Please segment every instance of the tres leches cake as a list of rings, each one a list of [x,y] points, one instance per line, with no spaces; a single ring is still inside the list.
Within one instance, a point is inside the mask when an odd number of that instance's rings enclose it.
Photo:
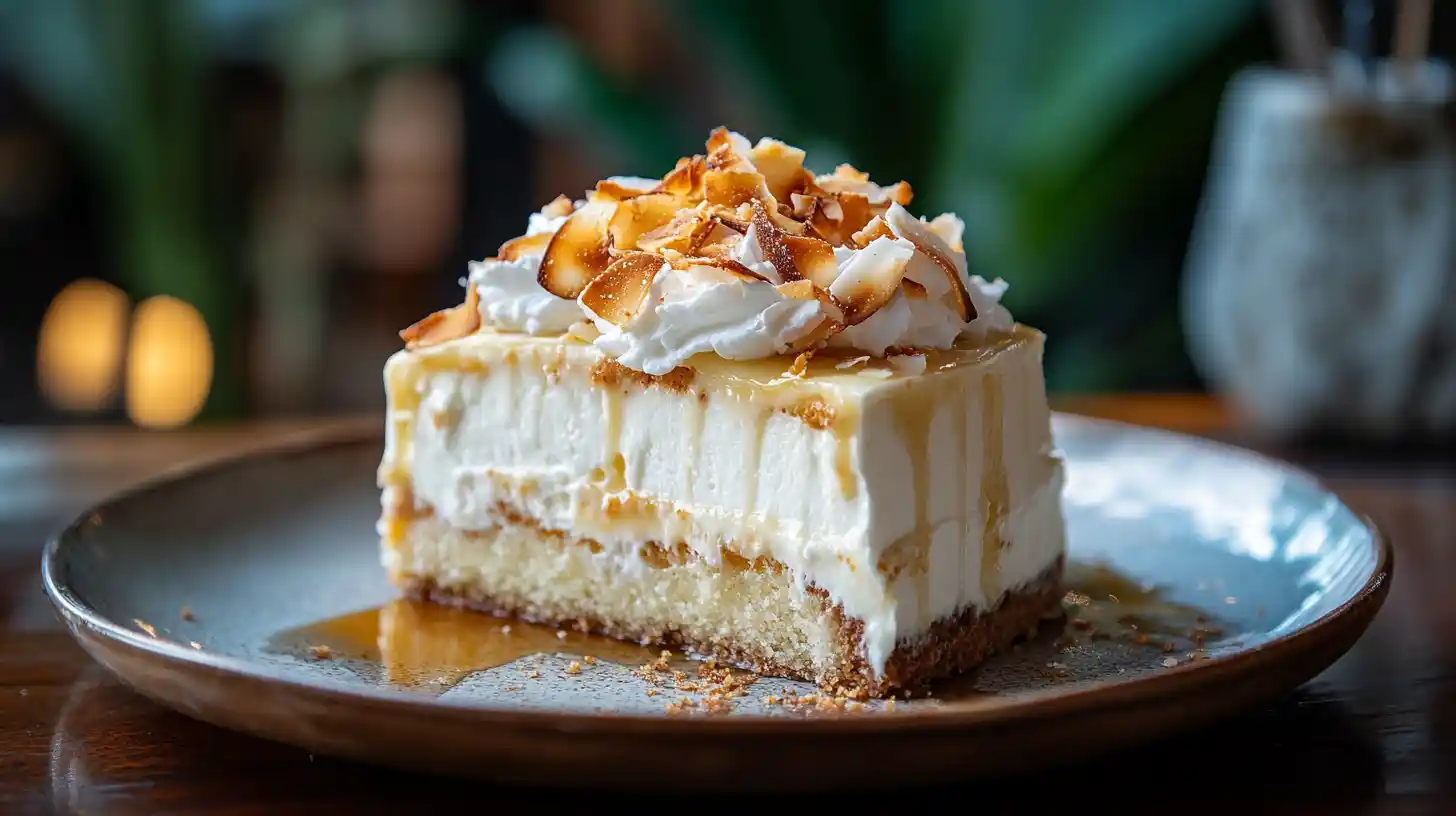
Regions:
[[[469,270],[464,302],[412,325],[385,370],[389,412],[386,453],[380,468],[382,560],[396,586],[428,600],[709,655],[769,674],[805,679],[850,696],[889,696],[974,666],[1057,610],[1064,552],[1061,462],[1053,450],[1042,368],[1043,335],[1014,321],[999,301],[1006,284],[968,275],[960,219],[947,213],[928,222],[909,213],[910,185],[879,186],[848,165],[818,177],[803,168],[804,152],[771,138],[756,143],[720,127],[707,141],[707,154],[684,158],[662,179],[609,177],[576,202],[561,196],[530,217],[527,232]]]

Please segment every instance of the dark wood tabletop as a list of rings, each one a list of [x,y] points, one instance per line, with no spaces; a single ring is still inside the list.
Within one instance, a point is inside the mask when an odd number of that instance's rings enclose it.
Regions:
[[[316,756],[195,722],[133,694],[87,658],[58,624],[41,589],[38,566],[42,542],[61,522],[99,498],[174,465],[253,449],[324,422],[317,420],[159,433],[114,429],[0,429],[0,813],[168,813],[427,812],[448,807],[484,810],[505,800],[598,807],[605,801],[678,807],[643,795],[576,792],[542,800],[541,792],[414,776]],[[1371,516],[1394,542],[1399,568],[1385,607],[1361,642],[1332,668],[1275,704],[1206,730],[1041,776],[894,795],[896,808],[943,799],[969,807],[1038,812],[1108,803],[1121,811],[1228,809],[1291,812],[1456,812],[1456,535],[1456,462],[1429,455],[1381,455],[1323,448],[1273,450],[1315,471],[1354,508]],[[1246,443],[1252,440],[1218,404],[1201,397],[1149,396],[1062,401],[1062,408]]]

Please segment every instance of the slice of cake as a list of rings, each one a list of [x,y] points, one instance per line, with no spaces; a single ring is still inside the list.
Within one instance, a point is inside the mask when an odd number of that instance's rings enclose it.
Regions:
[[[381,469],[383,561],[395,585],[427,599],[703,654],[854,695],[886,695],[970,668],[1030,630],[1057,607],[1064,550],[1061,461],[1054,455],[1041,365],[1043,336],[1014,322],[998,301],[1006,286],[967,275],[959,218],[946,214],[928,222],[908,214],[909,185],[879,186],[848,166],[814,177],[795,148],[718,129],[708,140],[708,155],[685,158],[663,179],[608,178],[578,202],[559,198],[531,217],[526,235],[506,243],[495,258],[472,265],[463,305],[432,315],[401,333],[407,344],[385,367],[390,419]]]

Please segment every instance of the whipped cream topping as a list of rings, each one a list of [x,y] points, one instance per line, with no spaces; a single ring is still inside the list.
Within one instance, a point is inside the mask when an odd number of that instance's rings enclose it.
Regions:
[[[654,276],[641,312],[622,328],[583,307],[601,333],[593,343],[622,365],[653,375],[665,375],[697,353],[711,352],[730,360],[758,359],[782,353],[824,321],[824,307],[817,301],[796,299],[785,295],[772,285],[745,280],[712,266],[694,266],[681,273],[665,263]]]
[[[827,347],[853,350],[876,356],[951,347],[960,336],[1010,331],[1014,320],[1000,302],[1008,285],[968,274],[961,218],[945,213],[929,221],[909,214],[909,185],[880,186],[846,165],[827,175],[814,176],[802,167],[803,152],[770,138],[753,145],[740,134],[720,129],[708,140],[709,156],[686,158],[663,180],[622,176],[607,178],[582,201],[560,198],[529,217],[526,234],[503,247],[499,257],[471,263],[467,285],[476,289],[480,322],[498,330],[536,334],[570,334],[587,337],[623,365],[650,374],[664,374],[699,353],[710,352],[730,360],[748,360]],[[643,252],[661,257],[662,264],[636,263],[631,274],[606,273]]]

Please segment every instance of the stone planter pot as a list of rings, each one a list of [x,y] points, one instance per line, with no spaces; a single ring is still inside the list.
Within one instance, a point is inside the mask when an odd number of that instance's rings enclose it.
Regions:
[[[1456,144],[1451,113],[1451,74],[1444,66],[1426,64],[1415,77],[1398,82],[1391,66],[1379,66],[1372,91],[1356,95],[1340,92],[1340,80],[1264,69],[1238,75],[1226,92],[1208,183],[1187,260],[1183,308],[1191,356],[1212,388],[1229,398],[1258,430],[1280,438],[1329,431],[1370,440],[1456,437]]]

